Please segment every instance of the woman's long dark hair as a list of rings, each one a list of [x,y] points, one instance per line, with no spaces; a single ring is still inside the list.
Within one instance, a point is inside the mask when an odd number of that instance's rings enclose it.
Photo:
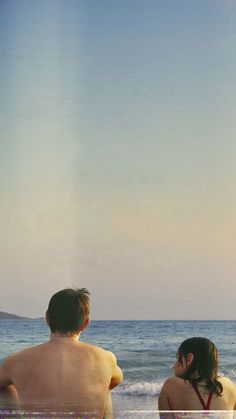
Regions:
[[[214,344],[209,339],[200,337],[194,337],[183,341],[178,350],[178,359],[182,366],[182,358],[186,358],[189,353],[192,353],[194,357],[192,362],[182,377],[184,379],[196,384],[204,379],[206,382],[206,387],[210,393],[214,393],[220,396],[223,390],[222,384],[217,380],[218,374],[217,375],[218,363],[218,353],[216,348]]]

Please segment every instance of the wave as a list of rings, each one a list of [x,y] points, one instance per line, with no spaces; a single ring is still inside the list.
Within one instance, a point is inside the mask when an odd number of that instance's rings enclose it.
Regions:
[[[159,396],[159,394],[165,380],[158,382],[145,382],[145,381],[133,383],[122,385],[113,390],[114,394],[118,396],[124,396],[135,397],[142,396],[155,397]],[[234,378],[233,380],[234,384],[236,384],[236,380]]]
[[[163,382],[137,382],[137,383],[122,385],[113,391],[116,395],[125,396],[149,396],[151,397],[158,396],[160,392],[160,390],[163,384]]]

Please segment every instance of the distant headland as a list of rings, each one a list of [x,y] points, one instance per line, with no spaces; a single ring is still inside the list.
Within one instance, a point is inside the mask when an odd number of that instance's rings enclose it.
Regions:
[[[27,320],[31,319],[28,317],[24,317],[13,314],[6,312],[0,311],[0,320],[9,320],[14,319],[12,320],[17,319],[29,319]]]

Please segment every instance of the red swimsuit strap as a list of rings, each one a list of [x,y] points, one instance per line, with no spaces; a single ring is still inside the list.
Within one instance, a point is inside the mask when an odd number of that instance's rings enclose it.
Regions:
[[[210,406],[213,393],[209,393],[209,394],[208,398],[207,403],[205,403],[199,391],[196,383],[191,383],[193,388],[195,391],[198,397],[200,402],[201,402],[203,409],[204,410],[209,410]]]

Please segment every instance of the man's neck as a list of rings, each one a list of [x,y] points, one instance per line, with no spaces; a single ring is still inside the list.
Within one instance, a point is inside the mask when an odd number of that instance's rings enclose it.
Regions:
[[[50,341],[61,342],[78,342],[80,335],[80,333],[72,334],[73,333],[67,334],[61,334],[57,332],[50,334]]]

